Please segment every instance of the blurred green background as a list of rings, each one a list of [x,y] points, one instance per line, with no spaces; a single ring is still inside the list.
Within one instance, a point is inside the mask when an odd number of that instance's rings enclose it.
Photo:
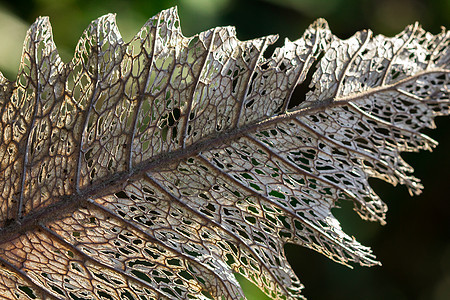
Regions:
[[[91,20],[110,12],[117,13],[117,21],[125,41],[129,40],[149,18],[161,10],[177,4],[184,34],[189,36],[215,26],[234,25],[241,40],[277,33],[281,37],[275,46],[281,46],[285,37],[295,40],[300,37],[309,24],[319,17],[327,18],[333,33],[342,38],[347,38],[358,30],[370,28],[377,34],[393,35],[401,31],[406,25],[419,21],[425,29],[434,33],[440,32],[441,26],[450,26],[450,1],[386,0],[373,1],[363,0],[195,0],[164,1],[138,0],[133,1],[117,0],[102,1],[86,0],[16,0],[12,1],[0,1],[0,70],[11,80],[16,76],[26,29],[37,17],[45,15],[50,17],[58,50],[66,62],[71,59],[77,41]],[[289,260],[305,286],[304,295],[311,299],[395,299],[446,300],[450,298],[450,117],[437,119],[438,129],[426,132],[441,143],[433,153],[405,154],[404,158],[414,166],[416,176],[422,179],[425,189],[422,195],[411,198],[405,188],[392,186],[376,180],[372,181],[376,191],[389,206],[387,226],[361,221],[353,211],[351,203],[341,203],[342,208],[333,211],[340,220],[345,231],[354,236],[362,243],[372,247],[379,260],[383,263],[382,267],[365,268],[356,266],[353,270],[334,263],[321,255],[301,247],[288,245],[286,249]],[[267,299],[246,282],[242,281],[249,300]]]

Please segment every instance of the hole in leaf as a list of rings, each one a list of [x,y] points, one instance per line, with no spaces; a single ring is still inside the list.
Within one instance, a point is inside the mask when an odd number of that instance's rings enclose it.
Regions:
[[[318,57],[316,61],[312,64],[308,71],[304,81],[301,83],[296,85],[290,99],[289,100],[288,109],[291,109],[299,105],[305,101],[306,100],[306,96],[309,91],[313,92],[315,88],[313,87],[309,88],[312,81],[313,75],[317,69],[317,65],[321,60],[324,55],[324,52],[321,52]]]
[[[29,296],[30,298],[35,299],[37,298],[33,291],[33,290],[26,286],[19,286],[18,288]]]

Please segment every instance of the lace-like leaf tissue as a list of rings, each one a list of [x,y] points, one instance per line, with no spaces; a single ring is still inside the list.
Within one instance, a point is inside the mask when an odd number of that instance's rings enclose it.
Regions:
[[[350,200],[361,218],[384,223],[386,207],[367,182],[370,176],[406,185],[412,194],[420,193],[422,186],[411,174],[412,168],[399,156],[402,151],[431,150],[437,143],[419,131],[424,128],[434,128],[433,117],[449,114],[450,34],[446,31],[434,36],[414,24],[393,38],[362,31],[343,41],[331,33],[325,21],[320,19],[310,26],[301,38],[293,42],[288,40],[267,59],[262,54],[276,39],[275,35],[248,41],[238,41],[233,27],[218,27],[188,38],[182,35],[176,9],[168,9],[150,19],[129,43],[122,40],[113,15],[106,15],[92,22],[80,38],[72,62],[62,63],[55,46],[48,18],[39,18],[28,31],[17,81],[11,82],[0,75],[0,294],[8,299],[239,299],[245,297],[233,273],[241,273],[273,299],[302,299],[301,284],[288,263],[283,250],[284,243],[295,243],[315,250],[340,263],[379,264],[370,250],[343,232],[331,212],[337,201]],[[313,75],[304,99],[291,99],[294,89],[305,82],[308,73]]]

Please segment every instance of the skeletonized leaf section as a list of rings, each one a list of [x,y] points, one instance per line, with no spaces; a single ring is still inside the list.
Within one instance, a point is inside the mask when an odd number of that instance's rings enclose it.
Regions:
[[[288,41],[269,58],[264,58],[263,51],[276,39],[272,36],[243,42],[238,40],[232,27],[215,28],[189,38],[182,36],[176,9],[169,9],[150,19],[128,44],[122,40],[113,15],[107,15],[92,22],[81,38],[72,61],[66,65],[61,62],[52,41],[51,29],[47,19],[40,18],[28,32],[18,81],[14,84],[0,78],[1,105],[0,140],[1,169],[0,222],[12,234],[0,244],[0,290],[19,289],[9,297],[44,298],[127,299],[241,299],[243,293],[232,273],[241,273],[274,299],[301,299],[302,286],[284,256],[284,243],[295,243],[317,251],[340,263],[378,264],[370,250],[345,233],[331,211],[338,201],[350,200],[363,218],[383,223],[387,207],[367,184],[370,177],[377,177],[394,184],[405,184],[412,193],[419,193],[422,186],[411,174],[413,169],[400,157],[400,152],[434,148],[436,142],[419,132],[422,128],[434,126],[433,117],[449,114],[449,33],[445,31],[435,36],[425,32],[418,25],[410,26],[396,37],[372,36],[371,31],[361,31],[345,41],[333,36],[324,20],[317,20],[298,41]],[[296,87],[311,81],[304,99],[291,99]],[[68,204],[74,208],[57,214],[46,207],[60,207]],[[30,227],[20,228],[22,221]]]

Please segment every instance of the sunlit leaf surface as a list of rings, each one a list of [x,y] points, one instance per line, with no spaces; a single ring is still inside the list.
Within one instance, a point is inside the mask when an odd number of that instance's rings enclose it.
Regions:
[[[303,287],[287,262],[283,249],[284,243],[295,243],[315,250],[340,263],[379,264],[369,250],[344,233],[331,211],[339,200],[352,201],[361,218],[384,223],[387,208],[367,183],[370,176],[406,185],[412,194],[420,193],[422,185],[411,175],[412,169],[400,156],[401,151],[431,150],[437,143],[419,131],[434,126],[433,117],[449,113],[450,54],[448,49],[450,34],[446,31],[434,36],[414,24],[392,39],[363,30],[345,41],[331,34],[325,20],[317,20],[298,41],[288,41],[267,60],[262,53],[277,37],[271,36],[244,42],[238,40],[232,27],[214,28],[189,38],[182,36],[176,9],[169,9],[150,19],[128,44],[122,40],[113,15],[107,15],[92,22],[80,39],[73,60],[65,65],[57,54],[48,18],[39,18],[28,31],[18,77],[15,83],[0,77],[0,227],[0,294],[7,299],[237,299],[245,297],[233,273],[240,273],[273,299],[299,299]],[[291,97],[297,87],[309,90],[302,98]]]

